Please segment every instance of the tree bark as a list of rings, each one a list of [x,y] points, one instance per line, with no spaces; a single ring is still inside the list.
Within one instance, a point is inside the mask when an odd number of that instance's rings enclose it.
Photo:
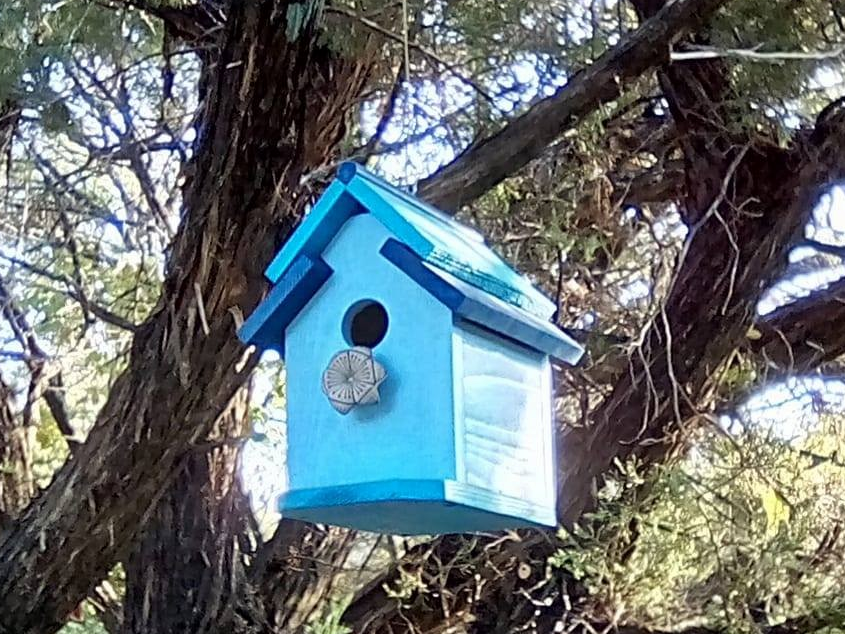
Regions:
[[[845,118],[826,136],[806,146],[799,143],[788,155],[752,158],[748,168],[760,176],[759,186],[766,190],[766,183],[783,183],[782,187],[771,186],[772,199],[758,189],[760,216],[741,217],[721,207],[741,247],[739,254],[731,250],[722,224],[704,223],[699,234],[691,239],[688,253],[662,314],[657,317],[642,349],[630,358],[631,374],[624,374],[608,398],[593,412],[588,428],[567,428],[559,436],[561,518],[570,525],[592,506],[598,481],[612,466],[614,460],[636,454],[646,462],[659,461],[682,446],[681,425],[693,424],[697,406],[705,406],[707,381],[719,364],[744,340],[764,280],[770,281],[785,264],[785,254],[824,187],[845,175],[845,164],[834,148],[845,142]],[[504,634],[530,625],[547,632],[578,614],[579,587],[564,570],[548,570],[548,559],[560,545],[552,534],[543,538],[528,531],[519,540],[498,540],[455,536],[440,537],[415,549],[357,596],[344,615],[344,620],[355,632],[444,632],[457,625],[471,632]],[[425,587],[402,602],[393,594],[406,577],[421,579]],[[784,173],[774,180],[768,170],[779,164],[796,168],[792,180]],[[740,259],[734,276],[732,258]],[[792,161],[802,155],[803,168]]]
[[[805,372],[836,359],[845,353],[845,279],[840,279],[829,286],[811,293],[807,296],[775,310],[760,321],[757,327],[761,334],[761,338],[751,341],[749,347],[755,352],[761,354],[766,362],[785,372]]]
[[[233,335],[236,321],[255,306],[265,289],[261,271],[300,215],[308,197],[300,185],[302,175],[328,161],[343,133],[343,114],[360,93],[369,63],[367,54],[350,64],[313,45],[313,33],[306,32],[291,43],[284,38],[287,2],[263,0],[249,3],[234,3],[221,39],[221,54],[204,100],[203,123],[196,153],[195,178],[185,189],[185,216],[170,256],[164,290],[157,308],[136,334],[130,366],[116,384],[84,448],[59,472],[53,485],[0,540],[0,631],[51,632],[115,561],[127,554],[129,543],[167,485],[187,450],[207,437],[213,422],[245,380],[252,365]],[[449,208],[449,187],[479,194],[516,168],[505,142],[483,149],[485,171],[466,177],[471,150],[440,176],[439,194],[430,193],[433,202]],[[577,91],[584,83],[572,81],[573,101],[557,100],[560,111],[542,110],[544,116],[558,116],[556,124],[542,127],[518,161],[529,161],[558,133],[616,89],[588,98]],[[297,528],[279,542],[285,558],[302,535]],[[794,218],[790,215],[775,227],[772,245],[782,239]],[[718,174],[737,155],[726,153],[706,174]],[[727,339],[693,358],[715,358]],[[765,164],[767,148],[755,149],[750,156]],[[676,32],[665,31],[665,39],[648,40],[657,49]],[[721,230],[712,217],[701,234]],[[699,264],[703,242],[687,258]],[[632,419],[629,415],[622,430],[628,439]],[[672,306],[686,311],[694,320],[696,307]],[[476,180],[484,184],[469,191],[463,186]],[[628,412],[643,412],[632,399]],[[613,79],[605,66],[598,78]],[[512,571],[513,557],[507,558],[505,570]],[[736,317],[738,309],[732,303],[728,316]],[[625,60],[617,58],[617,70],[624,69]],[[662,51],[653,60],[666,59]],[[288,591],[289,602],[298,594]],[[759,225],[772,221],[770,214]]]
[[[14,415],[11,405],[13,392],[0,377],[0,530],[14,518],[26,505],[34,495],[36,490],[32,468],[32,455],[31,428],[23,423],[22,419]]]
[[[270,624],[275,632],[301,632],[310,619],[319,616],[319,611],[327,606],[327,601],[337,583],[339,571],[344,568],[356,535],[354,531],[334,527],[315,525],[292,520],[282,520],[273,538],[262,547],[250,571],[254,589],[261,598]]]
[[[19,105],[10,100],[0,103],[0,157],[4,164],[4,168],[8,166],[10,153],[11,145],[21,112],[21,109]]]
[[[248,500],[241,490],[237,471],[240,440],[249,429],[249,391],[241,390],[220,419],[207,444],[188,451],[181,460],[182,465],[143,528],[127,561],[123,627],[124,634],[146,634],[150,632],[193,634],[222,631],[245,633],[267,631],[261,606],[250,593],[241,591],[246,583],[245,551],[249,549]]]
[[[633,34],[606,52],[585,70],[576,74],[553,95],[536,103],[523,115],[507,124],[501,131],[468,148],[449,164],[430,177],[419,183],[418,194],[435,206],[445,210],[455,210],[477,198],[534,159],[538,158],[551,142],[600,105],[619,97],[623,88],[623,81],[638,77],[668,61],[670,47],[674,40],[698,26],[726,0],[678,0],[671,3],[644,22]]]
[[[55,631],[116,561],[125,558],[133,538],[187,450],[207,436],[220,413],[244,383],[254,363],[234,336],[238,320],[254,308],[267,288],[262,274],[274,251],[301,214],[308,197],[301,184],[302,175],[330,161],[344,132],[344,115],[360,94],[371,61],[367,52],[351,63],[316,45],[315,24],[306,24],[294,42],[286,40],[286,1],[264,0],[232,5],[225,31],[221,33],[220,55],[205,99],[195,157],[195,179],[185,187],[183,220],[168,260],[163,292],[156,309],[136,333],[128,369],[117,379],[86,443],[57,474],[52,484],[0,538],[0,631],[24,634]]]
[[[743,344],[762,293],[786,267],[787,254],[821,194],[845,174],[845,158],[836,149],[845,139],[845,117],[840,113],[808,133],[798,135],[786,150],[753,129],[745,131],[738,125],[743,114],[725,106],[733,101],[724,66],[718,60],[688,64],[671,64],[662,74],[661,81],[675,121],[681,131],[687,172],[687,198],[684,216],[691,229],[670,291],[640,349],[631,357],[629,372],[625,372],[607,399],[593,413],[588,427],[568,428],[559,437],[560,482],[559,515],[566,525],[575,522],[592,503],[595,483],[618,460],[637,454],[645,463],[660,460],[678,445],[686,424],[703,405],[714,373],[734,349]]]
[[[313,48],[312,32],[303,33],[292,43],[284,39],[287,2],[265,0],[254,3],[234,3],[220,38],[220,58],[206,95],[192,183],[186,184],[184,219],[170,256],[162,298],[152,316],[138,329],[128,370],[117,381],[84,448],[58,473],[52,486],[0,540],[0,631],[45,632],[59,628],[64,617],[106,572],[113,562],[127,554],[127,544],[155,501],[186,448],[207,435],[212,422],[248,375],[251,365],[233,335],[237,319],[255,306],[265,288],[261,273],[270,256],[300,215],[307,196],[299,186],[301,175],[327,162],[343,133],[343,114],[361,91],[373,51],[364,51],[355,63],[344,62],[326,50]],[[601,101],[578,93],[581,81],[572,83],[572,98],[561,99],[566,125]],[[685,25],[652,30],[647,41],[658,49]],[[601,77],[614,70],[627,77],[635,73],[624,68],[629,58],[617,55],[611,59],[618,67],[602,66]],[[692,2],[711,11],[719,3],[714,0],[685,0],[682,18],[690,18]],[[553,140],[556,128],[544,127],[535,149]],[[486,178],[476,197],[494,181]],[[640,64],[642,50],[630,59]]]

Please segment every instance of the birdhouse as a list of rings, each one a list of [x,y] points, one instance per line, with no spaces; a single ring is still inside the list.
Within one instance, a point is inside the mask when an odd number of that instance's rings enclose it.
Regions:
[[[574,364],[582,354],[581,348],[549,321],[556,306],[491,250],[477,232],[351,163],[347,163],[265,271],[273,288],[238,332],[244,342],[280,352],[286,366],[288,490],[280,497],[280,510],[285,517],[385,533],[428,534],[483,531],[556,524],[551,358]]]

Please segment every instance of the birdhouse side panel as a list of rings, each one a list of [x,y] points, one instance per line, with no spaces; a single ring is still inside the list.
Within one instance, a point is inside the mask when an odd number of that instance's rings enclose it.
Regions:
[[[290,489],[295,490],[388,480],[455,478],[455,462],[451,368],[452,312],[379,254],[380,247],[392,235],[372,215],[367,214],[351,217],[321,255],[334,273],[288,327],[286,334],[286,364],[288,387],[288,464]],[[387,327],[382,339],[371,346],[374,360],[385,369],[377,396],[369,394],[366,401],[342,414],[328,399],[322,384],[324,371],[340,351],[352,349],[356,310],[366,308],[378,319],[386,314]],[[359,337],[372,337],[367,321],[362,317]]]
[[[458,481],[484,488],[496,494],[531,502],[547,507],[554,504],[554,477],[550,383],[550,365],[546,355],[523,347],[466,323],[456,325],[453,338],[456,403],[456,425],[457,453],[462,459],[458,465]]]

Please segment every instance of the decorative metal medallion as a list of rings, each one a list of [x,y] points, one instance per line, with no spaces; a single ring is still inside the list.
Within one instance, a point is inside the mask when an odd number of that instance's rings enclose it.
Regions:
[[[378,389],[387,376],[383,366],[375,360],[371,348],[357,346],[337,353],[333,356],[322,376],[322,388],[332,406],[342,414],[347,414],[356,406],[377,403],[380,397]]]

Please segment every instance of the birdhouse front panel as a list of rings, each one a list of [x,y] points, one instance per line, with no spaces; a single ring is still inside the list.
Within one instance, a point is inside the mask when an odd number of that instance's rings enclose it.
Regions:
[[[388,533],[423,534],[481,531],[555,524],[555,501],[550,357],[574,364],[582,349],[548,320],[556,306],[486,246],[480,234],[352,164],[347,163],[266,271],[274,287],[238,332],[244,341],[281,352],[286,363],[289,489],[280,496],[279,508],[286,517]]]
[[[363,214],[350,217],[321,255],[333,273],[289,326],[286,333],[286,355],[288,390],[288,462],[290,489],[295,490],[394,479],[445,479],[455,477],[455,464],[452,415],[451,346],[441,344],[451,340],[452,313],[378,253],[383,243],[392,235],[373,215]],[[378,403],[357,407],[345,414],[335,409],[321,390],[322,377],[334,354],[361,345],[367,345],[387,373],[379,389]],[[376,314],[365,312],[368,307],[382,307],[387,321],[382,324]]]

